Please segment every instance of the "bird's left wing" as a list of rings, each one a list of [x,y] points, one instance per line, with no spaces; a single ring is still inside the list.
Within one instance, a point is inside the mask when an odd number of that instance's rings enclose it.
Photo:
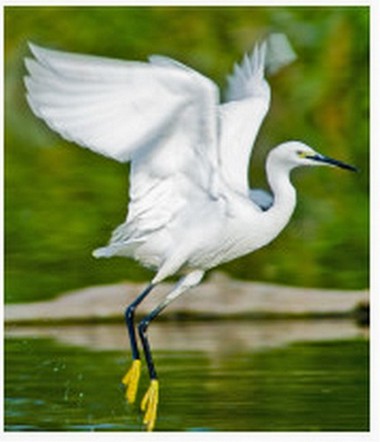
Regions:
[[[122,162],[131,161],[130,188],[130,199],[126,223],[115,231],[109,247],[97,252],[97,256],[106,256],[123,252],[124,246],[144,242],[151,233],[162,231],[174,231],[179,218],[189,212],[207,207],[210,200],[218,200],[218,115],[219,93],[213,82],[195,71],[173,60],[159,56],[153,56],[148,63],[123,61],[49,50],[32,45],[31,49],[36,59],[25,61],[29,74],[25,81],[28,92],[27,97],[33,111],[62,136],[94,151]],[[195,219],[193,214],[189,219]]]

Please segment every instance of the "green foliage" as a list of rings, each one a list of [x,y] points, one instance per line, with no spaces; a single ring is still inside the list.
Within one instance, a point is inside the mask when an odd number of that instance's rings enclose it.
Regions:
[[[18,7],[5,7],[5,134],[6,154],[5,159],[6,301],[15,302],[48,298],[60,292],[82,286],[128,279],[148,279],[152,274],[131,261],[119,259],[97,261],[91,257],[91,250],[107,242],[111,230],[124,219],[127,202],[127,168],[65,142],[46,128],[28,109],[24,96],[22,58],[28,54],[27,40],[50,47],[129,59],[144,59],[151,53],[166,54],[184,62],[213,78],[222,87],[232,64],[262,36],[270,30],[285,32],[295,47],[300,59],[269,80],[272,86],[272,107],[258,139],[252,176],[253,185],[263,185],[263,160],[269,148],[286,139],[301,139],[322,152],[357,165],[361,171],[357,176],[331,169],[296,172],[294,178],[299,190],[299,204],[292,223],[273,245],[256,253],[223,266],[224,270],[237,277],[301,285],[349,288],[368,287],[369,139],[368,55],[369,51],[369,9],[364,7]]]

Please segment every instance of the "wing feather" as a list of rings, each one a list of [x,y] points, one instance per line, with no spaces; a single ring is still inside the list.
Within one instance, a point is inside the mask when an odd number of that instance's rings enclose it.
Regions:
[[[148,265],[159,266],[159,262],[145,262],[141,251],[135,250],[145,242],[151,248],[147,256],[159,256],[164,259],[167,243],[156,241],[153,233],[164,232],[167,241],[173,240],[170,236],[171,229],[175,229],[175,220],[196,204],[203,205],[211,199],[218,197],[218,111],[219,97],[217,88],[210,80],[190,68],[165,57],[151,57],[150,63],[132,62],[54,51],[31,45],[31,50],[35,58],[25,60],[29,75],[25,80],[28,101],[34,113],[67,140],[73,141],[96,152],[122,162],[131,160],[130,187],[130,199],[127,218],[124,224],[115,230],[109,245],[95,252],[95,256],[110,256],[116,254],[133,256]],[[166,248],[155,253],[154,249],[158,244]]]
[[[148,63],[123,61],[91,56],[54,51],[31,45],[31,49],[36,60],[26,59],[26,65],[29,75],[25,80],[28,101],[33,111],[64,138],[119,161],[130,161],[140,147],[163,135],[169,123],[175,122],[178,116],[189,106],[200,112],[198,117],[199,129],[212,149],[216,150],[216,116],[207,119],[210,124],[204,125],[203,120],[206,113],[210,116],[218,101],[216,88],[211,81],[202,76],[202,80],[185,71],[168,66],[161,66]],[[217,156],[214,151],[210,157]]]
[[[292,62],[296,57],[294,52],[288,40],[284,34],[270,34],[266,41],[256,45],[250,55],[245,55],[241,64],[235,64],[232,74],[227,77],[228,83],[226,94],[226,102],[220,106],[221,133],[220,144],[220,158],[222,173],[229,185],[238,192],[249,196],[249,187],[248,174],[249,162],[255,140],[270,105],[270,88],[265,78],[265,68],[274,73],[284,66]]]
[[[233,74],[228,77],[227,101],[219,107],[221,129],[220,146],[220,159],[222,173],[225,179],[233,189],[248,196],[249,192],[248,173],[249,161],[253,144],[263,120],[268,110],[270,101],[270,88],[264,76],[265,63],[266,43],[256,45],[251,55],[245,55],[241,64],[235,64]]]

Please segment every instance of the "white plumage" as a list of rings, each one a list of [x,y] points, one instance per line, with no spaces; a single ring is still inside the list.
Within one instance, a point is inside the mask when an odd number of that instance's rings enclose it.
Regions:
[[[129,206],[126,221],[113,232],[110,243],[94,252],[95,257],[127,256],[157,271],[150,285],[127,309],[126,316],[134,362],[124,381],[128,388],[127,396],[132,403],[136,395],[140,366],[134,327],[134,310],[156,284],[179,271],[185,274],[170,294],[139,326],[152,383],[142,407],[148,406],[146,420],[149,429],[153,429],[158,399],[158,383],[146,336],[147,325],[167,304],[201,280],[205,271],[222,263],[254,251],[272,241],[288,223],[296,203],[296,192],[289,179],[290,171],[297,166],[332,165],[353,170],[351,166],[321,155],[305,144],[295,141],[284,143],[271,151],[266,162],[267,177],[272,194],[249,188],[248,167],[253,144],[270,104],[270,88],[264,76],[266,64],[273,71],[294,59],[294,53],[284,36],[275,35],[269,41],[271,60],[266,57],[266,42],[256,46],[251,55],[246,55],[228,78],[227,101],[221,104],[218,89],[212,81],[187,66],[166,57],[152,55],[147,63],[133,62],[60,52],[29,45],[35,59],[26,59],[26,66],[29,73],[25,80],[28,100],[33,112],[64,138],[121,162],[131,161]]]
[[[164,56],[151,56],[148,63],[115,60],[107,58],[61,52],[30,45],[35,59],[25,59],[29,75],[25,79],[28,102],[35,113],[64,138],[121,162],[131,161],[130,200],[126,221],[114,231],[109,245],[93,252],[96,257],[127,256],[136,259],[146,266],[156,269],[155,283],[181,270],[205,270],[262,247],[276,237],[289,220],[295,204],[295,193],[288,178],[290,169],[298,165],[323,164],[310,159],[315,153],[310,147],[297,142],[288,143],[270,153],[273,158],[281,151],[284,162],[267,162],[267,174],[274,196],[249,188],[248,167],[253,143],[269,107],[270,89],[264,75],[266,63],[266,42],[256,46],[251,56],[245,55],[241,64],[235,64],[233,72],[228,78],[227,101],[220,103],[218,88],[212,81],[185,65]],[[273,42],[280,40],[283,49],[285,37],[276,35],[269,41],[273,52]],[[275,65],[285,64],[277,50]],[[283,59],[292,60],[292,56],[284,50]],[[301,157],[295,152],[304,152]]]

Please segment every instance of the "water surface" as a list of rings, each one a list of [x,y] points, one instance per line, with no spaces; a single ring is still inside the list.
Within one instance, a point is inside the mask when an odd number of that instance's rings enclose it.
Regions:
[[[325,329],[324,338],[316,331],[312,339],[311,327],[304,327],[305,339],[294,342],[284,339],[280,343],[276,337],[276,327],[283,330],[302,329],[302,321],[288,321],[288,327],[276,321],[244,322],[223,321],[215,323],[156,324],[151,328],[152,342],[156,343],[155,357],[161,384],[161,394],[157,430],[211,431],[366,431],[369,427],[368,399],[368,341],[357,328],[356,335],[334,337],[325,330],[333,327],[334,321],[316,321],[315,329]],[[33,430],[106,431],[138,431],[142,429],[140,413],[137,406],[131,406],[125,403],[120,379],[130,363],[127,342],[122,326],[83,326],[82,335],[80,326],[28,328],[16,327],[8,330],[5,345],[5,429],[9,431]],[[144,370],[140,386],[139,400],[148,384]],[[113,335],[117,344],[119,334],[124,333],[123,346],[109,344]],[[267,338],[267,345],[254,345],[260,335]],[[70,342],[69,336],[77,336],[81,344]],[[108,336],[109,343],[99,341],[99,336]],[[341,321],[341,331],[347,326],[346,321]]]

